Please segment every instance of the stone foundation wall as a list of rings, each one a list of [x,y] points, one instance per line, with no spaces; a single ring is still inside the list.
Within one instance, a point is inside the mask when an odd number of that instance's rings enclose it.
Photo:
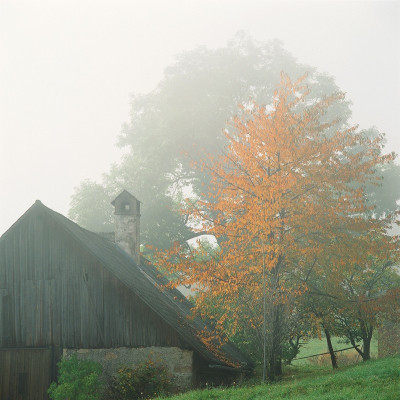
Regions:
[[[155,362],[159,362],[165,365],[173,377],[175,385],[181,390],[187,390],[192,386],[193,380],[193,352],[188,350],[183,350],[176,347],[157,347],[131,348],[121,347],[123,348],[103,349],[63,349],[63,356],[67,358],[74,354],[80,359],[91,360],[102,364],[105,374],[112,375],[120,366],[126,366],[131,367],[142,362],[146,362],[150,359]]]
[[[384,357],[393,355],[400,354],[400,323],[394,323],[389,321],[385,321],[379,329],[378,332],[378,357]]]

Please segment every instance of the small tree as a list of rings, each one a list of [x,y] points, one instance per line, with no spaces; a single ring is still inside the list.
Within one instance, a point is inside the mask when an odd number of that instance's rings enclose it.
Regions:
[[[305,280],[307,284],[308,290],[302,300],[301,306],[317,317],[317,323],[325,330],[342,337],[355,348],[364,361],[370,360],[370,346],[374,331],[380,324],[383,319],[395,317],[393,311],[398,308],[400,300],[400,278],[392,267],[398,262],[399,252],[398,238],[386,236],[373,231],[357,235],[352,242],[352,248],[346,247],[346,252],[340,253],[340,261],[344,264],[343,268],[334,268],[337,262],[332,262],[333,255],[325,258],[325,264],[307,272]],[[366,214],[365,218],[371,219],[373,225],[378,221]],[[379,223],[385,226],[383,217],[379,219]],[[334,365],[334,355],[332,349],[331,356]],[[361,341],[363,346],[358,346]]]
[[[375,260],[371,260],[371,264],[362,266],[354,266],[352,272],[341,287],[341,290],[337,292],[341,297],[336,301],[338,309],[337,316],[337,325],[336,330],[339,335],[346,338],[347,342],[352,345],[362,358],[363,361],[368,361],[371,357],[371,341],[375,330],[385,318],[391,319],[394,314],[394,311],[400,307],[400,278],[392,268],[393,264],[389,261],[379,263]],[[357,345],[361,341],[363,347]]]

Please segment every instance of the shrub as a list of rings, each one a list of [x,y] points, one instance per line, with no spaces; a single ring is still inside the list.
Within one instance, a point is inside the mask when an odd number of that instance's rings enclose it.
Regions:
[[[109,385],[107,392],[107,398],[115,400],[125,400],[148,399],[153,397],[170,393],[172,389],[172,385],[171,376],[165,366],[161,364],[157,364],[150,360],[149,361],[141,363],[132,368],[125,366],[118,369],[117,373],[112,376]]]
[[[59,369],[58,378],[58,383],[53,382],[49,387],[48,392],[51,399],[56,400],[98,400],[100,397],[102,388],[102,384],[100,377],[102,370],[101,364],[87,360],[79,360],[75,354],[68,359],[64,358],[58,364]]]

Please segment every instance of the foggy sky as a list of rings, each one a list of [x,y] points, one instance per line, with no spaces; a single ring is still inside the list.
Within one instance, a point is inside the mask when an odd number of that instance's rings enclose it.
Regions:
[[[387,135],[388,149],[400,153],[400,29],[400,1],[314,1],[198,0],[138,1],[62,0],[37,1],[0,0],[0,185],[1,189],[0,212],[0,235],[5,231],[38,199],[51,208],[66,215],[74,188],[85,178],[100,179],[102,173],[107,172],[111,163],[117,162],[122,152],[114,146],[122,123],[128,121],[130,94],[152,91],[162,77],[163,69],[174,61],[174,55],[202,44],[212,48],[223,46],[239,30],[245,30],[255,39],[262,41],[278,38],[284,42],[284,47],[301,61],[334,76],[338,85],[353,102],[353,122],[364,128],[375,126]]]

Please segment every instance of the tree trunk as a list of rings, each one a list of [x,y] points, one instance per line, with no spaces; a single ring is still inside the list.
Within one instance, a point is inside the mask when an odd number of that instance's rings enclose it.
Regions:
[[[329,331],[325,328],[324,327],[324,332],[326,337],[329,353],[330,353],[331,361],[333,369],[334,369],[338,368],[337,359],[332,345],[331,338]]]
[[[359,354],[363,359],[364,361],[364,351],[358,347],[352,334],[351,334],[349,330],[346,335],[346,336],[349,340],[353,347]]]
[[[370,344],[371,340],[370,338],[368,339],[363,341],[363,353],[362,357],[363,361],[367,361],[370,360]]]
[[[282,373],[282,333],[282,319],[283,305],[272,305],[272,325],[270,331],[269,344],[268,349],[267,374],[269,381],[275,381],[281,377]]]
[[[267,371],[268,380],[271,381],[275,381],[277,380],[281,377],[282,373],[282,366],[281,355],[277,353],[280,350],[275,349],[275,351],[273,350],[268,360]]]
[[[373,331],[373,327],[371,326],[367,327],[365,323],[362,323],[361,326],[362,335],[363,343],[363,351],[361,355],[364,362],[370,360],[371,356],[370,357],[371,342]]]
[[[285,306],[281,303],[280,296],[280,271],[283,264],[283,257],[279,256],[278,261],[275,267],[271,269],[270,274],[272,294],[271,298],[269,300],[270,314],[268,319],[269,327],[268,339],[267,340],[268,345],[267,354],[268,352],[267,361],[267,376],[270,381],[274,381],[280,378],[282,374],[282,339],[284,335],[284,318]]]

